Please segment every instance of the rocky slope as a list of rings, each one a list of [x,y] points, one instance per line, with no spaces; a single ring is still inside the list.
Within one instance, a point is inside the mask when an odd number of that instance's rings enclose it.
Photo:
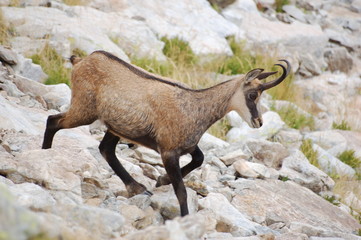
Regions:
[[[332,130],[332,121],[346,119],[354,129],[360,129],[361,101],[360,35],[361,15],[360,1],[299,1],[295,4],[284,7],[284,13],[276,13],[271,6],[272,1],[256,1],[236,1],[217,14],[205,0],[189,1],[89,1],[87,6],[68,6],[56,1],[20,1],[21,7],[8,7],[9,1],[0,0],[4,17],[17,33],[11,40],[11,48],[0,47],[0,239],[256,239],[361,239],[357,234],[361,226],[354,216],[361,211],[361,200],[358,194],[350,191],[342,203],[332,204],[323,197],[336,197],[332,192],[335,182],[328,174],[332,173],[350,178],[356,175],[355,169],[337,159],[337,155],[347,149],[354,149],[356,156],[361,157],[361,135],[359,131]],[[88,53],[100,48],[114,53],[126,60],[129,53],[139,56],[151,56],[164,61],[160,36],[179,37],[189,42],[194,52],[205,57],[210,54],[232,54],[225,37],[233,34],[238,40],[246,39],[248,47],[262,48],[266,51],[277,51],[280,56],[290,59],[298,79],[296,83],[321,110],[316,119],[317,131],[300,131],[287,127],[276,112],[268,111],[264,114],[264,127],[252,130],[239,118],[232,113],[228,115],[232,127],[227,136],[227,142],[205,133],[199,145],[205,154],[205,163],[185,178],[191,215],[180,219],[178,203],[170,186],[155,188],[156,178],[165,173],[159,154],[140,146],[132,148],[122,144],[117,145],[117,155],[124,166],[135,178],[153,192],[153,196],[139,195],[129,199],[124,185],[112,171],[98,151],[99,141],[103,134],[103,128],[99,124],[61,131],[56,135],[52,149],[40,150],[47,116],[66,109],[70,101],[70,88],[64,84],[48,86],[41,83],[46,77],[39,66],[24,57],[33,54],[47,42],[65,57],[69,57],[72,49],[78,48]],[[319,154],[320,169],[312,165],[299,149],[302,139],[312,139]],[[269,110],[274,101],[264,98],[264,107]],[[187,155],[181,158],[181,166],[191,160]]]

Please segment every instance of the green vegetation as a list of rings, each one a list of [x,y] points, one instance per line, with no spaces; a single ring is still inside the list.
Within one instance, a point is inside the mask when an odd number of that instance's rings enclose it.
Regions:
[[[164,55],[170,60],[174,62],[178,65],[182,64],[189,65],[195,64],[197,61],[196,55],[193,52],[188,43],[178,38],[175,38],[169,39],[165,37],[160,38],[165,44],[163,51]]]
[[[312,146],[312,140],[308,139],[306,139],[302,141],[302,145],[301,145],[300,149],[302,152],[306,157],[312,165],[316,166],[318,169],[320,166],[318,160],[318,152],[313,149]]]
[[[232,57],[219,58],[219,61],[214,61],[213,64],[217,67],[216,71],[221,74],[230,75],[243,74],[253,69],[254,68],[262,66],[264,68],[271,68],[275,60],[270,57],[266,57],[260,54],[256,54],[252,55],[250,51],[245,49],[245,42],[237,42],[234,37],[230,37],[228,40],[229,45],[233,53]]]
[[[275,0],[275,4],[274,5],[276,12],[283,12],[282,6],[283,7],[285,5],[287,5],[291,2],[288,0]]]
[[[314,118],[311,116],[307,116],[304,114],[299,113],[298,109],[294,106],[290,105],[286,107],[282,107],[281,109],[275,109],[275,106],[271,107],[271,110],[278,112],[283,121],[290,127],[293,128],[298,129],[302,129],[309,128],[307,129],[312,130],[316,127],[315,126]]]
[[[339,206],[341,204],[340,201],[338,201],[334,195],[331,196],[325,195],[323,198],[328,201],[332,204],[336,206]]]
[[[31,56],[32,61],[36,64],[39,64],[42,68],[44,72],[48,75],[48,80],[47,78],[46,84],[50,84],[65,83],[69,85],[70,74],[71,70],[64,67],[64,64],[66,60],[61,57],[56,51],[56,50],[52,48],[47,44],[46,44],[43,49],[39,51],[39,53]]]
[[[153,58],[154,59],[140,58],[132,58],[131,61],[133,64],[138,66],[151,73],[167,77],[172,75],[174,70],[174,66],[168,62],[160,62]]]
[[[221,139],[226,140],[225,135],[226,137],[227,132],[231,129],[231,126],[226,118],[222,118],[214,124],[208,129],[208,133]]]
[[[342,120],[342,122],[338,124],[334,122],[332,125],[333,130],[334,129],[347,130],[351,130],[351,128],[347,122],[348,121]]]
[[[355,151],[353,150],[345,150],[345,151],[341,153],[336,157],[339,159],[343,162],[351,167],[357,171],[357,170],[361,168],[361,159],[356,156],[355,155]]]
[[[286,176],[282,176],[280,175],[278,179],[279,180],[283,181],[284,182],[285,182],[289,180],[291,180]]]
[[[86,57],[88,54],[84,51],[78,48],[74,48],[72,51],[72,55],[75,55],[82,58]]]

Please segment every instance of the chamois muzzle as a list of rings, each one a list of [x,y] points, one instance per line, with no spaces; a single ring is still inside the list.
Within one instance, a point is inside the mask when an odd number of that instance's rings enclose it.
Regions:
[[[268,82],[262,84],[261,86],[261,90],[263,91],[271,88],[276,86],[282,82],[288,75],[291,69],[291,67],[290,63],[286,60],[282,59],[283,60],[278,60],[285,62],[287,66],[287,70],[286,67],[280,64],[275,64],[275,65],[279,66],[283,69],[283,73],[282,74],[278,79]]]

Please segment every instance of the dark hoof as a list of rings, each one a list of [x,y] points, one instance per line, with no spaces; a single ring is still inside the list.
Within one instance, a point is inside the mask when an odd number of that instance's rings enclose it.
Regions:
[[[159,176],[157,180],[156,187],[160,187],[161,186],[170,184],[171,182],[168,176],[169,175],[161,175],[163,176]]]
[[[149,196],[150,198],[153,194],[153,193],[147,190],[145,191],[141,194]]]

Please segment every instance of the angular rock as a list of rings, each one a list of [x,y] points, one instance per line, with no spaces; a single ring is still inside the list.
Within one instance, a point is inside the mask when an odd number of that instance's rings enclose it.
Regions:
[[[16,184],[9,187],[10,192],[15,196],[16,200],[16,202],[25,207],[30,208],[34,210],[43,211],[49,210],[50,208],[56,204],[56,202],[49,192],[45,191],[44,189],[37,185],[32,183],[28,183],[27,182],[20,184]]]
[[[300,131],[299,131],[295,129],[289,129],[285,130],[281,130],[275,137],[277,140],[277,142],[279,142],[284,146],[288,148],[295,149],[299,149],[302,143],[303,136],[301,135]]]
[[[300,54],[300,59],[299,74],[307,78],[308,77],[317,76],[321,74],[322,72],[318,62],[317,63],[318,58],[316,58],[310,54],[308,53],[304,53],[306,54]]]
[[[246,143],[247,146],[252,153],[254,158],[256,162],[259,162],[263,164],[268,167],[278,169],[282,166],[282,160],[288,156],[289,155],[288,151],[282,144],[275,142],[271,142],[264,140],[248,140]]]
[[[144,1],[137,0],[128,5],[126,9],[127,14],[133,17],[137,16],[142,17],[149,27],[159,36],[170,38],[177,37],[188,42],[194,53],[198,55],[207,55],[211,54],[222,55],[231,55],[232,53],[225,37],[236,34],[238,28],[233,24],[225,19],[213,9],[207,1],[199,0],[187,2],[172,0],[158,4],[157,0],[147,1],[145,5]],[[187,16],[187,20],[184,22],[184,16]],[[206,21],[206,19],[212,19],[212,22]]]
[[[198,215],[189,215],[183,218],[178,218],[171,220],[166,221],[165,225],[161,226],[155,226],[149,227],[141,231],[127,235],[124,239],[131,240],[143,240],[150,239],[159,240],[163,239],[176,240],[182,239],[187,240],[194,240],[201,239],[205,232],[205,225],[204,218]]]
[[[199,142],[199,147],[204,151],[206,151],[212,149],[221,149],[225,148],[229,146],[229,143],[225,141],[207,133],[205,133],[201,138]]]
[[[71,91],[69,87],[65,84],[48,85],[44,85],[23,77],[17,76],[13,81],[18,88],[23,92],[29,94],[33,94],[34,96],[38,96],[43,98],[47,104],[48,109],[54,109],[59,110],[65,106],[70,104],[71,95]]]
[[[333,180],[325,173],[313,165],[309,163],[308,159],[303,155],[301,151],[297,150],[293,150],[290,155],[290,156],[284,159],[282,167],[279,171],[280,176],[285,177],[303,186],[308,188],[317,193],[324,191],[332,190],[335,184]]]
[[[249,154],[243,153],[245,152],[241,149],[238,149],[238,150],[228,153],[224,156],[220,157],[220,160],[222,160],[226,166],[232,165],[232,164],[241,159],[246,160],[250,158]]]
[[[271,232],[271,230],[248,220],[246,216],[242,214],[242,211],[238,211],[226,198],[226,197],[219,193],[211,193],[206,197],[199,200],[200,207],[203,209],[209,209],[213,211],[216,215],[218,223],[218,225],[223,225],[226,231],[232,233],[233,236],[249,236],[254,235],[254,233],[258,234],[262,233]]]
[[[194,174],[190,174],[190,176],[187,176],[187,177],[184,181],[185,186],[190,188],[197,192],[197,194],[201,195],[202,196],[207,196],[209,192],[207,185],[198,178],[200,177],[196,177]]]
[[[125,221],[123,216],[116,212],[101,208],[83,205],[74,206],[68,205],[61,205],[63,206],[58,206],[53,209],[53,213],[61,217],[69,224],[80,226],[88,231],[92,232],[93,238],[98,239],[103,239],[113,235],[120,231]]]
[[[263,49],[277,47],[278,49],[282,48],[282,54],[283,56],[303,53],[305,48],[315,59],[319,59],[319,65],[321,69],[324,64],[323,57],[323,49],[328,43],[328,38],[320,26],[305,24],[295,20],[292,24],[287,24],[275,21],[270,21],[258,13],[248,12],[244,12],[242,15],[242,21],[240,27],[243,32],[236,38],[241,39],[245,39],[249,44],[251,48],[259,46]]]
[[[361,226],[354,218],[310,190],[290,181],[285,182],[276,180],[266,179],[268,180],[256,180],[248,183],[248,186],[238,191],[236,196],[233,199],[232,204],[238,211],[248,215],[251,218],[257,217],[266,219],[273,213],[277,213],[279,221],[289,224],[293,222],[297,222],[310,225],[328,231],[336,232],[338,231],[350,234]]]
[[[324,54],[329,70],[333,72],[338,71],[344,72],[347,73],[352,69],[353,65],[353,61],[352,57],[348,52],[346,48],[342,47],[337,47],[339,48],[329,48],[325,50]]]
[[[354,169],[348,165],[344,163],[337,158],[332,155],[316,144],[313,144],[313,149],[318,152],[318,162],[322,170],[331,175],[332,174],[336,174],[337,176],[341,176],[348,177],[352,178],[355,174],[356,173]]]
[[[20,75],[21,76],[32,80],[38,82],[45,82],[45,80],[49,77],[43,71],[40,65],[34,64],[31,59],[25,58],[21,55],[18,55],[18,64],[17,64],[13,67],[16,74]]]
[[[243,160],[239,160],[232,165],[236,171],[238,175],[242,177],[249,178],[262,178],[260,179],[269,178],[278,179],[279,175],[277,171],[276,170],[272,168],[268,168],[262,164],[251,162],[250,162]]]
[[[163,186],[158,188],[154,190],[151,199],[152,203],[151,204],[152,207],[160,212],[165,219],[173,219],[180,216],[180,207],[172,186],[168,185],[169,186]],[[197,212],[198,208],[198,200],[196,192],[194,190],[187,188],[187,202],[190,215],[191,214]]]
[[[94,9],[83,7],[70,7],[62,4],[58,4],[59,8],[32,7],[18,8],[5,7],[2,9],[4,17],[8,21],[14,23],[13,26],[19,36],[26,36],[31,39],[33,43],[36,42],[43,47],[47,44],[56,49],[63,57],[67,57],[71,56],[71,49],[78,48],[88,53],[90,53],[100,48],[113,53],[126,61],[130,60],[121,49],[108,37],[108,33],[114,22],[122,21],[117,14],[109,16],[101,12]],[[19,51],[24,55],[28,55],[35,54],[28,49],[14,49]],[[19,43],[14,47],[27,45],[27,41]],[[44,39],[48,35],[52,36],[50,41],[44,41]],[[91,16],[92,22],[90,23],[87,19]],[[102,24],[95,24],[102,20]],[[51,25],[56,26],[56,28],[49,27]]]
[[[256,129],[254,128],[250,128],[246,122],[242,122],[241,127],[234,127],[227,133],[226,137],[228,142],[237,142],[244,141],[249,138],[260,139],[267,139],[273,136],[285,126],[285,123],[281,119],[279,115],[276,112],[268,111],[262,115],[263,120],[263,124],[261,128]]]
[[[337,131],[346,139],[347,143],[347,148],[355,151],[355,156],[361,158],[361,133],[357,131]]]
[[[40,226],[38,218],[35,214],[23,207],[17,205],[15,200],[8,188],[2,183],[0,183],[0,212],[1,234],[7,239],[26,240],[40,233]]]
[[[282,7],[282,11],[283,10],[292,17],[297,20],[304,23],[307,23],[305,15],[300,9],[293,5],[285,5]]]
[[[351,6],[352,10],[357,11],[355,12],[361,13],[361,1],[359,0],[354,0],[353,2],[352,0]]]
[[[9,49],[4,47],[0,45],[0,61],[10,65],[14,65],[17,64],[17,57],[15,53]]]
[[[46,121],[46,115],[42,110],[23,107],[11,101],[9,101],[0,95],[0,119],[3,129],[21,131],[30,134],[42,134],[44,125]]]
[[[355,90],[360,88],[361,84],[361,79],[357,77],[349,76],[343,73],[324,73],[318,77],[314,77],[308,80],[298,81],[296,85],[303,91],[305,97],[309,98],[312,101],[324,111],[327,111],[327,115],[331,118],[331,124],[323,119],[322,118],[320,124],[324,125],[326,124],[330,129],[333,122],[339,123],[342,119],[349,123],[354,122],[353,118],[358,118],[360,113],[354,112],[355,106],[354,104],[358,104],[357,98],[358,94]],[[350,106],[347,99],[348,97],[352,103]]]

